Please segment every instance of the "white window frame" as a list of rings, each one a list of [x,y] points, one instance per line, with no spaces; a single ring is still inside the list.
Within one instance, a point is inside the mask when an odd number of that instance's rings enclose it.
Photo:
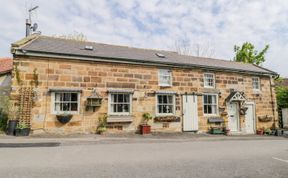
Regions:
[[[127,115],[125,116],[130,115],[132,114],[132,93],[124,93],[126,92],[120,93],[116,92],[114,93],[109,93],[108,98],[108,115],[118,115],[116,116]],[[125,94],[129,95],[129,112],[113,112],[112,110],[113,108],[111,107],[112,103],[111,104],[112,100],[111,98],[113,94],[114,95],[116,94]]]
[[[80,110],[80,103],[81,105],[80,98],[80,92],[66,91],[68,92],[58,91],[60,92],[54,91],[56,92],[52,92],[51,95],[51,113],[54,114],[79,114]],[[77,101],[78,105],[77,106],[77,111],[56,111],[55,109],[56,93],[77,93]]]
[[[205,73],[204,72],[203,77],[204,88],[215,88],[215,74],[213,73]],[[212,80],[213,78],[213,86],[211,86],[209,85],[209,81],[208,80],[212,78],[208,78],[207,75],[212,75],[213,76]]]
[[[159,86],[168,87],[172,86],[172,82],[173,80],[172,75],[172,71],[169,69],[159,69],[158,74],[158,76]],[[169,84],[165,83],[161,83],[162,81],[161,82],[162,77],[169,77],[170,79],[170,80]]]
[[[219,114],[219,109],[218,98],[218,94],[209,94],[205,93],[204,95],[203,93],[203,112],[204,116],[218,116]],[[210,113],[212,114],[208,113],[205,113],[205,101],[204,103],[205,100],[204,99],[205,95],[210,96],[215,96],[216,100],[216,113]],[[209,104],[212,105],[214,104]]]
[[[261,82],[259,77],[252,77],[252,89],[255,91],[260,91],[261,89]],[[257,79],[258,81],[258,88],[254,88],[254,79]]]
[[[156,112],[156,116],[174,116],[175,114],[176,109],[175,98],[175,94],[156,94],[156,108],[155,106],[156,110],[155,108]],[[172,111],[173,109],[172,113],[159,113],[158,106],[159,102],[158,104],[158,96],[161,95],[172,96],[172,101],[173,102],[172,105],[173,103]]]

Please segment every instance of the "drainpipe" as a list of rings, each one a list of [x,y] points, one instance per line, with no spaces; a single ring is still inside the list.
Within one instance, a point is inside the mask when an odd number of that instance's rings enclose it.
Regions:
[[[270,89],[271,103],[272,107],[273,119],[273,124],[276,128],[276,124],[275,109],[275,104],[273,94],[272,84],[272,80],[273,78],[271,74],[270,77],[270,81],[269,79]]]

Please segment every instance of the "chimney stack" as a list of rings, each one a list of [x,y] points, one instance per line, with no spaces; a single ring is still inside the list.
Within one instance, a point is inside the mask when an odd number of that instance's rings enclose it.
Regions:
[[[30,35],[31,27],[31,23],[30,19],[26,19],[26,37]]]

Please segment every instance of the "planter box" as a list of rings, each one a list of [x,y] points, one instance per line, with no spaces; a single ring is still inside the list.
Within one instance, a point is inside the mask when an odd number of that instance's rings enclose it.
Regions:
[[[30,128],[25,128],[23,129],[16,129],[15,132],[15,136],[29,136],[30,130]]]
[[[210,131],[211,134],[224,134],[223,129],[221,128],[211,128]]]
[[[149,125],[143,124],[141,125],[140,126],[140,131],[142,135],[146,134],[150,134],[151,132],[151,126]]]

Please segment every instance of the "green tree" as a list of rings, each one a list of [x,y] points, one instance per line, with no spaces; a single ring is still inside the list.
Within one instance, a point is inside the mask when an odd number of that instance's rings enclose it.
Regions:
[[[241,47],[236,45],[234,46],[234,50],[235,54],[234,61],[248,63],[250,63],[258,65],[262,64],[265,60],[265,54],[269,48],[269,44],[268,46],[267,44],[263,50],[259,52],[256,50],[255,49],[254,45],[248,42],[245,42]]]

